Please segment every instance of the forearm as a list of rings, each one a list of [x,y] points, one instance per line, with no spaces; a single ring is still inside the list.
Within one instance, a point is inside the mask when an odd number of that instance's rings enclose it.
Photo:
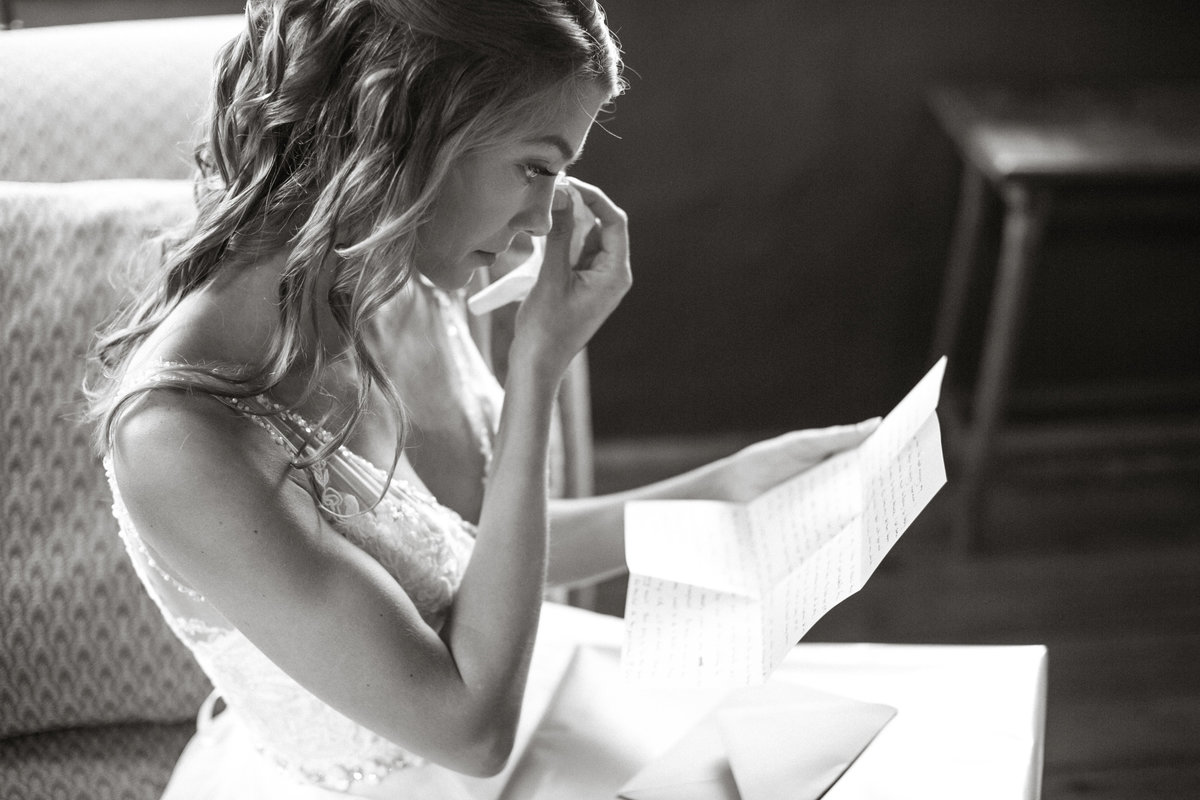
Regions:
[[[545,585],[548,530],[545,480],[549,423],[556,380],[540,376],[516,375],[510,377],[488,486],[483,505],[472,557],[456,596],[444,636],[466,686],[498,719],[505,708],[515,714],[519,708]]]
[[[617,575],[625,571],[624,509],[627,502],[643,500],[688,499],[719,499],[721,492],[720,482],[716,479],[721,462],[714,462],[664,480],[626,491],[593,497],[557,499],[550,503],[550,549],[547,584],[557,586],[584,583]]]
[[[584,499],[557,501],[552,508],[552,530],[549,582],[558,585],[584,582],[620,572],[625,568],[624,537],[624,505],[630,501],[661,499],[707,499],[745,503],[780,482],[810,468],[834,453],[858,446],[878,425],[878,418],[857,424],[792,432],[753,444],[725,457],[672,478],[618,494]]]

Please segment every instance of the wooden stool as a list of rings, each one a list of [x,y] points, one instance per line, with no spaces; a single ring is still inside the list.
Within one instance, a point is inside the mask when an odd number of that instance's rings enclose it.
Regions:
[[[973,419],[961,429],[960,473],[957,477],[959,505],[956,523],[958,543],[964,550],[974,547],[980,499],[987,466],[1004,413],[1030,276],[1038,258],[1050,211],[1060,197],[1068,191],[1098,187],[1142,190],[1170,185],[1200,186],[1200,87],[1155,87],[1114,89],[1062,88],[1025,92],[993,87],[937,89],[929,98],[935,115],[964,161],[960,199],[934,341],[934,357],[952,352],[958,337],[984,221],[988,187],[997,192],[1005,208],[1000,253],[973,397]]]

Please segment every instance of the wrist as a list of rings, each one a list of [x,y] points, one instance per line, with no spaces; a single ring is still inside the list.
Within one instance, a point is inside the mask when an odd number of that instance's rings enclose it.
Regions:
[[[523,346],[519,340],[514,340],[509,349],[507,374],[505,383],[507,390],[518,387],[527,387],[532,390],[549,392],[553,396],[557,391],[565,372],[565,365],[560,365],[559,360],[547,353]]]

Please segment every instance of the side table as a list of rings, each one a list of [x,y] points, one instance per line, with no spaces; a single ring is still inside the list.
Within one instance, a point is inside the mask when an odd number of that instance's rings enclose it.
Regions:
[[[1026,304],[1030,275],[1037,264],[1050,212],[1066,193],[1091,188],[1142,190],[1164,187],[1200,187],[1200,86],[1145,86],[1114,88],[1059,87],[1023,91],[1002,87],[940,87],[929,95],[931,109],[963,160],[961,191],[934,340],[933,357],[951,353],[957,343],[985,220],[988,190],[998,193],[1004,212],[1000,251],[973,394],[971,422],[963,424],[960,441],[956,535],[960,548],[975,547],[981,497],[988,464],[1008,401],[1014,357]]]

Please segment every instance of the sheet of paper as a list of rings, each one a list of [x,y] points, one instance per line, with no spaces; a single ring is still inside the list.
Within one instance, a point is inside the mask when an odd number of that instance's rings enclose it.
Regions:
[[[745,505],[757,548],[757,554],[767,571],[761,585],[767,589],[792,573],[807,559],[823,547],[862,511],[862,484],[859,452],[855,450],[836,455],[769,490]]]
[[[931,412],[893,458],[867,466],[864,472],[867,477],[863,518],[863,581],[872,574],[879,563],[901,535],[947,480],[942,454],[941,437],[936,414]]]
[[[636,682],[649,685],[707,687],[750,684],[758,681],[765,668],[763,636],[763,603],[758,599],[687,584],[630,574],[626,611],[625,637],[622,649],[622,670],[625,677],[635,676]]]
[[[817,800],[846,771],[896,713],[895,707],[862,701],[793,684],[774,682],[733,692],[669,748],[626,781],[617,795],[624,800],[771,800],[784,797],[797,800]]]
[[[797,641],[830,609],[861,588],[865,579],[862,573],[861,556],[861,519],[855,518],[849,522],[821,548],[789,574],[773,591],[764,636],[768,653],[763,678],[778,664]]]
[[[630,579],[625,612],[626,638],[621,658],[626,681],[704,686],[739,685],[764,681],[796,642],[832,607],[859,590],[907,527],[946,481],[936,407],[946,363],[943,357],[858,448],[834,456],[744,504],[692,500],[636,502],[626,505],[626,545]]]
[[[627,538],[626,561],[631,573],[651,575],[659,579],[710,588],[753,597],[760,596],[759,559],[750,530],[746,507],[742,504],[698,500],[685,503],[674,501],[647,501],[627,504],[625,515],[626,528],[658,531],[656,535]]]
[[[740,800],[774,800],[783,796],[795,800],[820,800],[837,780],[845,773],[881,730],[898,713],[894,707],[827,695],[810,690],[814,696],[808,703],[783,701],[768,706],[723,708],[717,711],[716,716]]]

